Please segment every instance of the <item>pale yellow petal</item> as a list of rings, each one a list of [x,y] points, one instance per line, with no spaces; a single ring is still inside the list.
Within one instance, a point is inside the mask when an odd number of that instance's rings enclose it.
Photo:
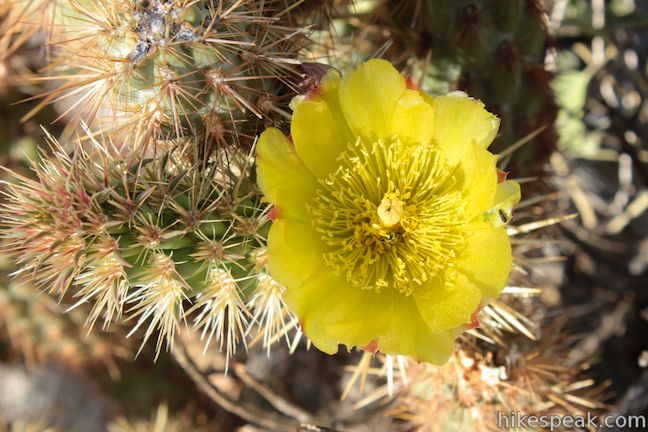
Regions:
[[[303,163],[295,151],[293,144],[277,129],[269,128],[260,135],[257,148],[257,181],[266,199],[276,205],[278,209],[279,216],[297,220],[306,221],[310,219],[306,209],[306,203],[311,202],[319,185],[316,179]]]
[[[403,140],[413,143],[424,143],[432,141],[434,137],[434,110],[432,104],[422,96],[420,92],[408,89],[398,101],[395,107],[392,118],[391,133],[398,136]]]
[[[284,299],[297,316],[306,334],[318,349],[328,353],[336,353],[339,344],[350,346],[363,346],[385,332],[390,320],[390,312],[393,292],[377,293],[372,290],[364,290],[350,286],[345,277],[334,275],[329,268],[322,268],[319,277],[309,279],[305,283],[286,288]]]
[[[493,227],[491,223],[476,223],[471,225],[468,235],[466,248],[460,254],[456,264],[457,270],[466,276],[468,280],[480,289],[483,296],[489,298],[497,298],[505,286],[512,267],[512,257],[510,240],[504,227]]]
[[[434,136],[448,162],[453,165],[462,159],[464,154],[468,151],[473,143],[486,150],[497,134],[500,120],[494,115],[488,112],[481,101],[468,97],[465,93],[455,92],[434,99],[435,119],[435,125]]]
[[[268,238],[268,269],[271,275],[280,283],[288,287],[297,287],[315,278],[319,278],[322,273],[330,271],[324,262],[323,256],[328,250],[320,238],[320,234],[308,223],[300,223],[281,218],[275,221],[271,227]]]
[[[453,331],[435,333],[431,331],[412,297],[390,290],[384,290],[378,293],[372,290],[363,290],[350,286],[345,279],[325,272],[319,279],[313,280],[295,289],[287,289],[284,298],[291,309],[295,311],[306,334],[316,347],[322,351],[331,354],[337,352],[340,344],[350,347],[355,346],[362,347],[374,342],[374,347],[385,354],[410,356],[419,361],[425,361],[436,364],[443,364],[453,352],[455,335]]]
[[[294,111],[291,129],[291,134],[298,154],[304,163],[317,178],[321,179],[336,169],[339,164],[337,159],[349,143],[355,142],[342,111],[339,101],[339,75],[332,69],[323,80],[317,92],[295,101],[292,106]]]
[[[466,212],[470,218],[480,215],[493,207],[498,181],[496,167],[497,157],[485,149],[474,143],[469,146],[469,150],[464,155],[459,167],[459,173],[463,175],[463,180],[462,187],[465,198],[466,206]]]
[[[482,295],[478,287],[460,273],[453,284],[446,284],[444,280],[436,280],[424,289],[420,288],[415,291],[413,296],[422,315],[430,330],[435,333],[446,331],[470,322],[471,316],[479,306]]]
[[[397,355],[407,355],[418,361],[423,361],[439,365],[444,364],[453,353],[455,335],[452,331],[435,332],[431,330],[414,299],[410,296],[399,295],[395,300],[390,312],[393,318],[389,330],[378,338],[378,350],[386,354]]]
[[[406,85],[405,80],[395,68],[388,62],[384,60],[374,59],[360,65],[358,69],[347,74],[343,79],[340,86],[340,101],[342,109],[349,125],[354,134],[374,142],[379,138],[387,139],[391,138],[393,114],[397,103],[406,91]]]

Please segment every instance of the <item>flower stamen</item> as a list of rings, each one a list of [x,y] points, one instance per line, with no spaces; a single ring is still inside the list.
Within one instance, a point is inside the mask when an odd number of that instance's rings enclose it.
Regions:
[[[325,262],[339,274],[344,274],[351,284],[360,288],[380,290],[385,287],[392,287],[407,295],[421,285],[440,275],[441,271],[449,266],[465,242],[464,227],[468,222],[464,209],[463,195],[456,186],[454,171],[442,160],[436,147],[428,143],[406,143],[395,137],[388,143],[381,141],[366,143],[360,138],[341,155],[339,169],[320,182],[321,186],[314,201],[309,207],[316,229],[321,233],[324,243],[331,248],[324,256]]]

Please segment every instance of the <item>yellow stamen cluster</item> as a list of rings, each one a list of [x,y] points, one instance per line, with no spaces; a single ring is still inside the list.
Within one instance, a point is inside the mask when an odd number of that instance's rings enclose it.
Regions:
[[[406,294],[438,275],[440,271],[448,267],[465,241],[464,228],[467,223],[462,194],[455,187],[458,178],[441,159],[438,150],[433,144],[406,143],[395,137],[388,143],[382,141],[366,142],[359,138],[341,155],[339,168],[321,181],[317,196],[309,209],[325,244],[332,248],[325,255],[325,262],[337,272],[344,275],[351,284],[360,288],[380,290],[385,287],[392,287]]]

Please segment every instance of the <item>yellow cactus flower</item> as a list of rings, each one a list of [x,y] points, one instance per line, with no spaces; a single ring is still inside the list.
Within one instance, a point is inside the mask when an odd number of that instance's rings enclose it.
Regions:
[[[499,182],[495,157],[487,149],[498,131],[499,119],[484,109],[484,104],[458,92],[434,98],[414,88],[385,60],[370,60],[342,78],[332,69],[312,93],[294,100],[291,139],[272,127],[260,136],[257,151],[258,182],[267,199],[275,205],[275,219],[268,237],[268,267],[272,276],[285,287],[285,302],[299,318],[304,331],[318,349],[335,354],[339,344],[392,354],[400,354],[437,364],[444,363],[453,351],[455,337],[474,323],[477,311],[502,291],[512,265],[510,241],[504,226],[520,196],[519,185],[512,181]]]

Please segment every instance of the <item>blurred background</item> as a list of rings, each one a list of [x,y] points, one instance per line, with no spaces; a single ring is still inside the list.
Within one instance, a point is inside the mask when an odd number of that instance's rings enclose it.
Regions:
[[[136,357],[141,337],[125,337],[133,323],[120,323],[91,331],[84,325],[90,309],[85,304],[70,310],[76,299],[49,295],[26,275],[11,276],[18,269],[10,259],[0,254],[0,431],[76,431],[431,430],[498,430],[492,419],[498,410],[548,413],[648,415],[648,73],[648,0],[469,1],[396,0],[310,1],[282,2],[309,39],[298,48],[303,84],[329,66],[344,70],[371,56],[389,59],[421,89],[437,94],[459,89],[485,101],[486,107],[502,117],[502,127],[496,143],[510,177],[524,179],[523,200],[517,210],[513,236],[518,266],[500,303],[486,319],[486,336],[490,325],[503,340],[484,347],[477,337],[460,342],[461,351],[445,369],[430,369],[389,358],[370,359],[357,351],[329,357],[300,343],[295,347],[276,346],[269,357],[261,346],[239,351],[225,376],[223,355],[214,348],[205,355],[189,334],[181,333],[173,353],[163,352],[155,362],[156,350],[149,342]],[[42,158],[46,132],[59,138],[69,125],[60,104],[40,97],[58,83],[37,78],[51,73],[50,58],[57,48],[45,26],[37,25],[46,15],[28,21],[37,1],[0,0],[0,164],[22,176],[34,176],[29,164]],[[276,108],[288,111],[286,97]],[[4,181],[16,181],[3,170]]]

